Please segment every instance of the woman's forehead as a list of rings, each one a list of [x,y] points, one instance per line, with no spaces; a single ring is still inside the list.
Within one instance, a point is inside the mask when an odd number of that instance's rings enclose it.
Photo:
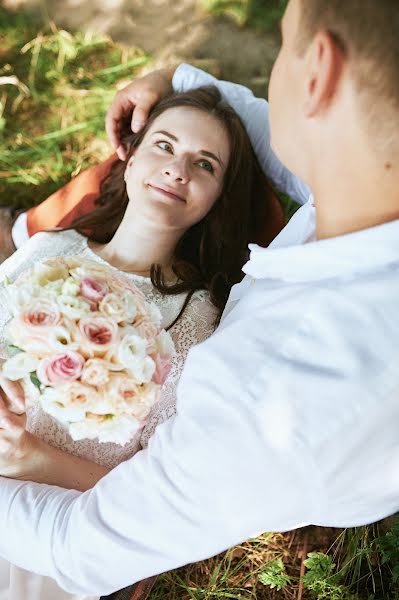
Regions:
[[[224,154],[229,153],[229,144],[227,132],[223,124],[213,114],[191,107],[173,107],[165,111],[155,119],[148,131],[146,135],[152,135],[158,132],[164,132],[170,134],[177,139],[178,143],[190,143],[201,148],[212,145],[213,150],[217,149]]]

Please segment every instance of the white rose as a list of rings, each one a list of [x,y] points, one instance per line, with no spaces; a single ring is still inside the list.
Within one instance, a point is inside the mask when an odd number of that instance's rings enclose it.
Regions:
[[[109,293],[103,298],[99,304],[99,311],[108,317],[112,318],[118,323],[123,321],[128,322],[132,322],[134,319],[137,311],[135,298],[130,291],[125,291],[123,295],[118,295],[114,293]]]
[[[72,339],[71,330],[67,327],[59,325],[52,329],[49,333],[48,338],[48,349],[57,352],[74,350],[74,351],[78,350],[78,344]]]
[[[125,328],[126,331],[115,351],[115,358],[118,363],[128,370],[140,371],[140,366],[147,357],[146,353],[147,341],[138,335],[136,331],[133,327]],[[139,379],[138,382],[142,383]]]
[[[171,336],[166,330],[161,330],[156,339],[158,351],[161,356],[173,356],[175,352],[175,347]]]
[[[2,372],[4,376],[8,379],[12,381],[16,381],[30,375],[29,374],[35,371],[39,363],[38,359],[24,352],[20,352],[15,355],[6,361],[2,366]]]
[[[144,358],[138,358],[132,361],[127,369],[128,373],[132,376],[137,383],[146,383],[150,382],[155,371],[156,366],[154,360],[147,356]]]
[[[87,412],[92,411],[96,403],[97,395],[94,389],[89,386],[76,382],[62,384],[56,387],[46,387],[40,399],[43,410],[54,417],[62,423],[66,423],[83,420]]]
[[[75,279],[70,276],[63,282],[61,293],[66,296],[77,296],[79,293],[79,285],[75,280]]]
[[[44,262],[35,263],[32,271],[31,280],[42,288],[51,282],[55,282],[58,280],[65,280],[69,275],[67,267],[63,259],[61,258],[52,258],[54,259],[49,259]]]
[[[32,383],[30,375],[25,377],[21,380],[25,396],[25,404],[26,408],[30,407],[36,403],[40,400],[40,392],[37,386]]]
[[[89,415],[85,420],[73,423],[69,426],[69,432],[73,440],[80,440],[85,438],[90,439],[98,438],[99,442],[112,442],[123,446],[128,443],[141,428],[140,423],[135,419],[127,416],[115,417],[103,417],[97,418],[97,415]]]
[[[90,313],[90,305],[85,301],[75,296],[63,295],[57,296],[57,302],[60,309],[62,313],[66,316],[71,319],[79,319],[85,316]]]
[[[163,319],[162,314],[159,309],[155,304],[150,302],[146,302],[145,305],[145,309],[149,319],[157,326],[159,327],[161,325],[162,319]]]
[[[41,290],[40,295],[47,298],[54,299],[55,299],[61,294],[64,281],[61,279],[59,280],[51,281],[41,288]]]
[[[18,316],[20,309],[30,302],[33,298],[37,298],[40,293],[40,288],[37,286],[30,283],[17,284],[11,284],[5,287],[7,305],[13,316]]]

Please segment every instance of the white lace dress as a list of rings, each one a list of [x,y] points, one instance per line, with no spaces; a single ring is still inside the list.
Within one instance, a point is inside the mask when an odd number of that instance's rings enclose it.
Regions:
[[[213,332],[217,311],[210,301],[208,293],[204,291],[197,291],[193,295],[181,318],[169,331],[173,339],[176,350],[171,371],[165,383],[160,401],[152,409],[145,427],[130,443],[123,447],[110,443],[100,444],[92,440],[74,442],[63,428],[37,406],[30,408],[27,414],[27,429],[53,446],[57,447],[110,468],[129,458],[141,448],[146,446],[157,425],[175,414],[175,391],[189,348],[206,339]],[[5,301],[3,280],[6,276],[13,281],[21,272],[33,266],[34,262],[54,256],[78,255],[104,264],[108,264],[90,249],[84,236],[74,231],[55,233],[39,232],[0,266],[0,357],[7,358],[8,356],[3,334],[5,325],[11,317]],[[78,597],[65,593],[50,579],[29,573],[0,560],[0,600],[77,600]],[[124,273],[144,294],[147,300],[154,302],[161,311],[163,319],[162,326],[166,327],[171,324],[179,313],[187,294],[164,296],[154,288],[149,278],[132,274]]]

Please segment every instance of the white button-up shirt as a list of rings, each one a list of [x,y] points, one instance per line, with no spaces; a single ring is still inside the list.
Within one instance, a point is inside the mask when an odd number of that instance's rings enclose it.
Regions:
[[[399,510],[399,271],[399,221],[341,237],[303,244],[311,239],[314,208],[310,202],[301,208],[269,249],[253,246],[244,282],[233,289],[230,304],[219,329],[209,340],[191,350],[178,388],[177,416],[159,426],[147,449],[117,467],[86,493],[56,487],[0,478],[0,555],[21,567],[55,578],[68,591],[84,594],[106,594],[148,576],[208,557],[263,531],[281,531],[312,523],[330,526],[353,526],[374,521]]]

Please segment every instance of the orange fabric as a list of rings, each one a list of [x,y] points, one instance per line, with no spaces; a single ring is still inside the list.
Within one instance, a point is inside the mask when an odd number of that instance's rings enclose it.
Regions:
[[[115,154],[109,158],[109,159],[82,172],[63,187],[54,193],[40,204],[29,210],[27,214],[27,224],[29,236],[33,235],[39,231],[59,226],[66,227],[71,224],[73,220],[91,211],[95,206],[94,202],[99,193],[101,180],[106,176],[115,160],[119,160]]]
[[[95,200],[99,194],[101,181],[108,173],[111,166],[118,159],[116,153],[107,160],[84,171],[59,190],[54,193],[42,203],[28,211],[27,218],[28,234],[32,236],[39,231],[59,226],[66,227],[71,224],[73,220],[91,211],[95,206]],[[273,192],[264,192],[272,195],[267,202],[260,204],[259,212],[256,219],[258,225],[253,234],[253,241],[263,246],[267,246],[281,230],[285,224],[283,210],[277,198]]]

